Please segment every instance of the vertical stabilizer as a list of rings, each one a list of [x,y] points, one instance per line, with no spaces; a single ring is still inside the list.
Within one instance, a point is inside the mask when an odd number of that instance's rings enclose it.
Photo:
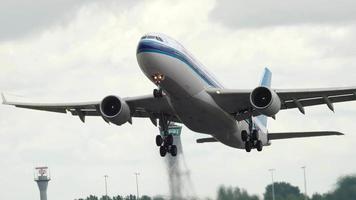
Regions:
[[[265,67],[264,72],[261,79],[260,86],[270,87],[271,85],[272,76],[272,72],[267,68],[266,69]]]
[[[265,68],[260,82],[260,86],[269,87],[271,87],[272,76],[272,72],[267,68]],[[263,115],[261,115],[257,117],[260,122],[266,127],[267,127],[267,116]]]

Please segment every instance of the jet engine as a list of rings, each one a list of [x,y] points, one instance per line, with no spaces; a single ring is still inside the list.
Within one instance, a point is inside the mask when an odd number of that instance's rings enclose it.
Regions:
[[[116,96],[108,96],[104,98],[100,104],[100,111],[103,117],[110,122],[119,126],[129,121],[131,117],[130,109],[126,102],[120,98]]]
[[[279,97],[276,93],[276,92],[267,87],[266,87],[261,86],[256,88],[251,92],[250,97],[250,101],[253,107],[260,113],[264,115],[272,117],[273,116],[278,113],[281,108],[281,102]]]

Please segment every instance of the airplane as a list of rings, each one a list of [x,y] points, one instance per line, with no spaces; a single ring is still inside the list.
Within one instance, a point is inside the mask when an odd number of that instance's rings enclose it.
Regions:
[[[132,124],[132,117],[147,118],[164,133],[168,133],[169,128],[172,123],[182,123],[192,131],[209,135],[196,141],[198,143],[220,142],[228,146],[250,152],[253,148],[262,151],[263,147],[271,145],[272,140],[307,137],[339,135],[345,134],[335,131],[295,132],[271,133],[267,130],[267,117],[275,118],[279,111],[296,108],[305,115],[305,107],[326,104],[330,110],[334,111],[333,103],[356,100],[356,87],[309,89],[275,89],[271,88],[272,72],[266,67],[259,85],[253,89],[228,89],[222,86],[203,66],[200,62],[196,59],[178,42],[169,36],[158,33],[151,33],[143,35],[139,41],[136,53],[137,62],[140,68],[150,81],[154,83],[156,87],[150,95],[122,98],[116,95],[108,95],[100,101],[75,103],[44,103],[12,102],[7,100],[4,94],[2,94],[3,104],[24,108],[61,113],[70,113],[78,117],[84,124],[86,116],[99,116],[106,122],[121,126],[126,123]],[[160,155],[164,157],[168,154],[177,156],[177,148],[173,142],[174,138],[171,134],[156,135],[156,144],[159,148]]]

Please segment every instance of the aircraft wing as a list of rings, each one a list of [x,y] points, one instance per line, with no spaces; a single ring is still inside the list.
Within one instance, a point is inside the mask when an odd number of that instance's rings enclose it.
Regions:
[[[343,133],[332,131],[319,131],[315,132],[294,132],[276,133],[268,133],[268,140],[272,140],[287,139],[294,138],[311,137],[325,136],[340,135],[344,135]]]
[[[282,102],[282,109],[298,108],[298,103],[303,107],[316,105],[325,104],[333,111],[333,107],[332,103],[335,103],[348,101],[352,101],[356,100],[356,87],[348,87],[346,88],[334,88],[316,89],[282,90],[275,90],[280,98]]]
[[[24,108],[45,111],[61,113],[67,113],[68,111],[73,115],[79,116],[80,120],[84,122],[86,116],[102,116],[99,108],[101,101],[86,102],[72,103],[37,103],[21,102],[17,102],[7,101],[4,94],[2,96],[3,104],[8,105],[12,105],[20,108]],[[153,95],[147,95],[145,96],[132,97],[122,98],[129,106],[133,117],[142,117],[149,118],[152,120],[157,119],[159,114],[163,113],[171,117],[172,121],[179,122],[169,104],[166,96],[162,98],[154,98]],[[107,121],[106,119],[103,120]]]
[[[348,101],[352,101],[356,100],[356,87],[347,87],[343,88],[333,88],[311,89],[274,89],[281,101],[281,110],[287,109],[298,108],[304,115],[304,107],[325,104],[333,111],[334,111],[333,103],[343,102]],[[247,118],[252,115],[255,116],[260,114],[254,111],[250,102],[250,94],[253,90],[237,90],[214,88],[208,88],[207,91],[221,108],[227,112],[234,115],[248,111],[252,111],[252,113],[246,114],[241,115],[237,120],[243,120]]]

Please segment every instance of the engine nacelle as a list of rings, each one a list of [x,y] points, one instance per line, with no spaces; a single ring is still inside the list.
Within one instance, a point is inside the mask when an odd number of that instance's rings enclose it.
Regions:
[[[278,113],[281,108],[281,102],[279,96],[274,91],[267,87],[261,86],[256,88],[251,92],[250,97],[250,101],[253,107],[260,113],[267,116],[273,116]]]
[[[110,122],[117,125],[121,125],[129,121],[131,117],[131,114],[130,109],[126,102],[124,101],[120,98],[116,96],[106,96],[102,101],[100,105],[100,111],[103,117],[109,121]]]

